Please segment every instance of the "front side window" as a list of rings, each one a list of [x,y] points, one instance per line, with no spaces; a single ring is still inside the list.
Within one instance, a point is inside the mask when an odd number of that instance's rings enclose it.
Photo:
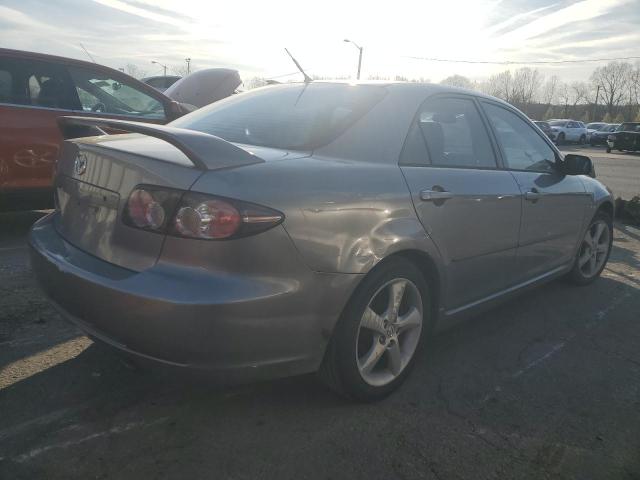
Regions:
[[[414,165],[427,164],[445,167],[496,168],[496,162],[493,150],[483,122],[473,101],[469,99],[455,98],[439,98],[432,100],[428,100],[418,113],[417,117],[408,134],[402,154],[401,163]]]
[[[383,86],[318,83],[267,87],[238,95],[232,96],[200,109],[171,123],[172,126],[200,131],[221,137],[227,141],[251,145],[294,150],[309,150],[328,144],[344,132],[385,96],[386,90]]]
[[[164,106],[160,101],[130,85],[114,78],[107,74],[76,67],[68,67],[83,111],[121,115],[128,115],[150,119],[165,119]]]
[[[543,172],[549,172],[554,171],[555,159],[555,152],[539,134],[535,129],[514,113],[502,107],[483,102],[483,105],[504,154],[506,165],[509,169],[520,170],[527,170]]]

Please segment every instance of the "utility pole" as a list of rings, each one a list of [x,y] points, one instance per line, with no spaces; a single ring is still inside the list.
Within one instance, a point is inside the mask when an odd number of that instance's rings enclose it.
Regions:
[[[190,73],[190,66],[191,58],[186,58],[185,60],[187,67],[187,75],[191,74]]]
[[[600,85],[597,85],[597,89],[593,112],[592,117],[593,121],[597,121],[596,119],[598,100],[599,96],[599,92],[601,87]]]
[[[363,48],[354,42],[348,39],[344,39],[344,42],[353,44],[359,51],[358,65],[357,72],[357,77],[355,77],[359,80],[360,79],[361,67],[362,60]]]

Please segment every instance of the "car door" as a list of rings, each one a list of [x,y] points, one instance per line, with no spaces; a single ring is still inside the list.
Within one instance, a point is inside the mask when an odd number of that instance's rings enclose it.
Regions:
[[[0,65],[0,191],[13,192],[29,189],[43,189],[51,186],[52,174],[62,139],[56,121],[60,115],[71,114],[74,107],[71,83],[65,71],[54,63],[32,59],[1,57]]]
[[[512,175],[498,168],[494,149],[473,97],[461,96],[429,98],[421,107],[409,131],[400,160],[401,168],[409,187],[417,214],[425,229],[437,246],[447,267],[445,301],[447,310],[456,310],[501,290],[511,283],[514,268],[520,217],[520,191]]]
[[[564,175],[558,168],[559,156],[546,139],[520,114],[508,107],[483,100],[482,105],[499,145],[504,164],[516,180],[522,194],[522,216],[518,247],[518,281],[524,281],[561,268],[573,260],[590,197],[579,177]]]
[[[577,122],[571,121],[567,123],[567,130],[568,134],[567,136],[567,140],[574,142],[578,141],[581,131]]]
[[[169,119],[168,105],[170,101],[150,87],[140,85],[125,76],[121,77],[101,69],[93,69],[83,66],[69,65],[67,68],[75,91],[78,98],[79,112],[85,116],[94,116],[165,124]]]

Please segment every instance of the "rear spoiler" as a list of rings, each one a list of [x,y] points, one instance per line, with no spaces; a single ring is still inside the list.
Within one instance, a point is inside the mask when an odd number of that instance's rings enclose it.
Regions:
[[[112,129],[154,137],[162,140],[172,145],[186,155],[196,168],[203,170],[216,169],[262,163],[263,160],[225,140],[216,136],[192,130],[153,124],[111,119],[76,116],[65,116],[57,118],[62,133],[70,131],[67,127],[72,126],[81,126]]]

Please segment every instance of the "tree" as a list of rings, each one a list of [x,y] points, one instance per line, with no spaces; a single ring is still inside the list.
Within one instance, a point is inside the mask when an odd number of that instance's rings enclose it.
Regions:
[[[128,63],[124,69],[125,73],[133,77],[138,79],[143,78],[145,77],[147,72],[145,70],[141,70],[137,65]]]
[[[524,109],[533,102],[542,84],[543,78],[538,70],[526,67],[515,70],[513,77],[511,96],[513,103],[519,104]]]
[[[542,88],[542,102],[547,105],[551,105],[556,99],[558,88],[560,83],[561,83],[560,79],[557,75],[553,75],[545,82]]]
[[[443,79],[439,84],[469,89],[472,89],[474,85],[472,81],[466,77],[461,75],[456,74]]]
[[[634,119],[634,122],[640,122],[640,109],[639,109]]]
[[[254,76],[243,82],[245,89],[249,90],[267,85],[267,82],[265,78]]]
[[[614,109],[620,104],[623,99],[625,94],[628,90],[629,81],[632,74],[632,68],[630,64],[626,62],[619,62],[613,61],[604,66],[596,68],[591,76],[591,80],[594,85],[600,85],[605,101],[608,113],[613,115]]]
[[[624,117],[622,113],[619,113],[615,118],[613,122],[611,123],[622,123],[625,121]]]
[[[492,75],[488,80],[486,84],[486,90],[488,94],[502,99],[510,103],[512,100],[513,79],[510,70],[506,70],[500,73]]]
[[[591,120],[588,109],[587,111],[586,109],[581,119],[581,121],[585,123],[589,123]]]
[[[554,118],[554,108],[551,104],[547,109],[543,116],[543,120],[548,120]]]
[[[602,122],[607,123],[613,123],[611,115],[607,112],[604,117],[603,116]]]

